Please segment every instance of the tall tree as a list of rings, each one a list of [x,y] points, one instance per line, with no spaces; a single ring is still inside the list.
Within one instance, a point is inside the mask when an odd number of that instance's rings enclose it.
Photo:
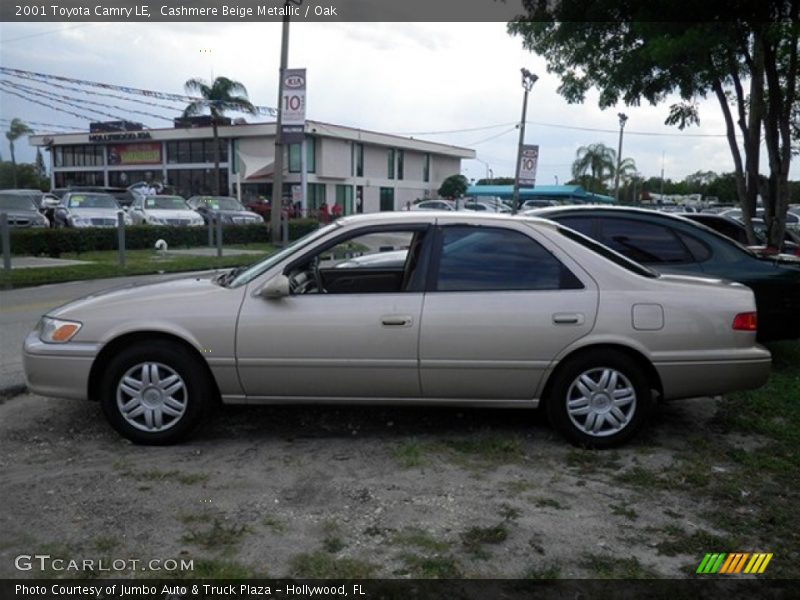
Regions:
[[[188,79],[184,86],[187,93],[198,93],[201,97],[191,103],[184,109],[183,116],[188,117],[204,114],[206,110],[210,111],[214,142],[215,188],[214,193],[219,196],[221,187],[219,170],[220,158],[220,149],[218,127],[227,111],[244,112],[250,114],[257,114],[257,110],[247,97],[247,90],[242,83],[223,77],[217,77],[210,85],[207,81],[197,78]]]
[[[584,180],[586,175],[590,174],[589,182],[590,192],[600,192],[599,187],[608,179],[613,176],[616,163],[616,152],[611,148],[601,143],[597,143],[579,147],[576,153],[576,158],[572,166],[573,179]]]
[[[547,58],[548,70],[562,77],[559,92],[570,102],[583,102],[588,89],[598,87],[600,107],[612,107],[620,101],[633,106],[644,100],[656,105],[673,92],[679,93],[683,101],[672,105],[666,122],[682,127],[699,122],[696,99],[712,95],[718,99],[725,122],[739,197],[749,235],[754,236],[750,222],[759,192],[758,171],[762,130],[769,160],[770,176],[763,195],[772,245],[782,238],[788,201],[788,173],[792,142],[792,110],[798,103],[798,12],[800,0],[709,0],[699,4],[692,0],[656,0],[621,3],[616,0],[565,0],[555,3],[544,0],[523,0],[527,15],[509,24],[509,33],[521,36],[525,47]],[[691,15],[692,22],[686,22],[686,15]]]
[[[14,188],[18,188],[18,181],[15,154],[14,142],[23,136],[32,134],[33,130],[26,124],[18,118],[15,118],[11,121],[9,129],[5,135],[9,142],[9,146],[13,173],[13,180]]]
[[[466,192],[469,185],[469,182],[465,176],[460,174],[456,174],[450,176],[445,179],[438,190],[438,194],[440,197],[453,200],[462,197]]]

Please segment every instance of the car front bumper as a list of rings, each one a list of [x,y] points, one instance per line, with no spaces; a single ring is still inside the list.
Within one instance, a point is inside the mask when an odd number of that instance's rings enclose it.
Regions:
[[[26,382],[30,391],[39,395],[64,398],[84,399],[88,398],[88,384],[91,367],[101,344],[81,343],[51,344],[40,341],[37,330],[28,334],[23,345],[23,364]]]

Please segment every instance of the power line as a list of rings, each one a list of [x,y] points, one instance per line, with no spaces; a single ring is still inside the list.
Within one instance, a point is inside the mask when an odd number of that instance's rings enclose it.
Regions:
[[[1,89],[2,92],[16,96],[22,99],[48,108],[54,110],[68,114],[75,117],[89,121],[93,121],[97,118],[83,114],[74,112],[48,104],[30,97],[19,92],[8,89]],[[125,120],[115,116],[113,118],[116,120]]]
[[[431,131],[403,132],[393,132],[394,135],[407,135],[411,136],[416,135],[439,135],[457,133],[462,133],[495,129],[514,124],[516,127],[516,122],[508,122],[495,125],[451,130]]]
[[[508,133],[512,132],[517,129],[516,126],[497,134],[489,137],[478,141],[467,144],[467,146],[474,146],[490,141],[508,134]]]
[[[16,38],[6,39],[3,40],[3,44],[6,44],[35,37],[37,37],[79,28],[86,27],[93,24],[91,23],[83,23],[85,24],[80,24],[69,27],[30,34],[17,37]]]

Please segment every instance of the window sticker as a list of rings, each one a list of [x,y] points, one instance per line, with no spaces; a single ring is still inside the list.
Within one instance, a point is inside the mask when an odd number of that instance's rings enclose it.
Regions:
[[[146,198],[145,202],[147,208],[155,208],[156,206],[156,199],[154,198]]]

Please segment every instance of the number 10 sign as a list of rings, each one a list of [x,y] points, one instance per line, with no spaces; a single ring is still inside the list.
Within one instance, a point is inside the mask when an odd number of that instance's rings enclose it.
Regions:
[[[306,69],[286,69],[284,76],[283,94],[281,99],[282,121],[282,125],[305,125],[306,91]]]
[[[535,184],[539,150],[539,145],[523,145],[521,151],[520,160],[519,181],[520,185],[534,186]]]

